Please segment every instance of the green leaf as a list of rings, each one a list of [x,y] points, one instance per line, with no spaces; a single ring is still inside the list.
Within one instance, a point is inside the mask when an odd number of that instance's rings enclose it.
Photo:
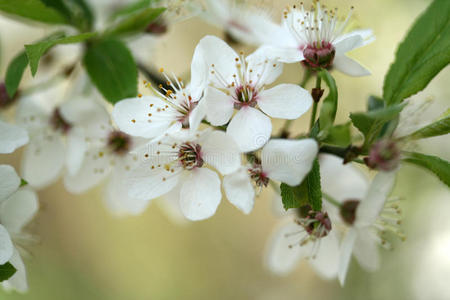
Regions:
[[[406,152],[403,160],[405,161],[427,169],[434,173],[443,183],[450,187],[450,163],[440,158],[435,156],[431,156],[419,153],[413,152]]]
[[[450,116],[448,116],[424,127],[405,137],[411,139],[415,140],[420,139],[432,137],[443,135],[450,133]]]
[[[121,20],[114,26],[103,35],[108,36],[117,36],[130,35],[138,33],[143,32],[150,23],[151,23],[158,17],[167,9],[163,8],[148,8],[133,14],[127,16]]]
[[[385,103],[383,99],[376,96],[370,96],[368,100],[368,105],[367,110],[370,111],[371,111],[383,108]]]
[[[8,94],[10,98],[14,97],[20,84],[23,74],[25,70],[28,65],[28,58],[25,52],[22,52],[14,58],[8,66],[6,73],[5,82],[6,89]]]
[[[17,270],[16,269],[11,263],[7,262],[6,264],[0,265],[0,282],[2,282],[9,279],[15,274]]]
[[[307,184],[308,188],[308,201],[312,208],[316,211],[321,211],[322,207],[322,195],[321,186],[320,167],[318,159],[317,158],[314,162],[311,172],[308,175],[305,180]]]
[[[303,205],[308,204],[308,189],[306,183],[304,183],[294,187],[288,185],[284,183],[280,184],[281,195],[284,208],[286,210],[294,208],[298,208]]]
[[[40,59],[50,48],[56,45],[61,44],[69,44],[83,42],[94,37],[97,33],[84,33],[78,35],[66,37],[60,35],[48,40],[43,41],[30,45],[25,45],[25,50],[30,64],[30,68],[33,76],[36,74],[38,67]]]
[[[136,64],[129,50],[124,43],[115,39],[107,39],[91,45],[87,50],[84,59],[84,64],[91,79],[106,99],[113,104],[125,98],[133,97],[137,97],[137,77],[138,73]]]
[[[334,126],[329,129],[328,134],[325,139],[322,140],[323,143],[344,147],[349,146],[351,143],[351,124],[349,121],[348,123]]]
[[[400,113],[406,104],[402,103],[396,105],[370,111],[366,113],[354,113],[350,114],[350,118],[354,126],[364,135],[365,139],[364,145],[366,148],[371,145],[374,140],[378,137],[380,132],[385,124],[390,121],[395,119]]]
[[[383,90],[383,97],[388,105],[399,103],[404,99],[424,89],[428,84],[450,61],[450,1],[446,0],[435,0],[428,8],[416,21],[408,33],[405,39],[400,45],[396,54],[395,60],[385,78]]]
[[[71,24],[83,31],[86,31],[92,28],[93,22],[93,15],[90,9],[84,0],[40,0],[46,5],[55,9],[61,13],[68,21]]]
[[[25,179],[21,178],[20,188],[21,187],[22,187],[26,185],[28,185],[28,183]]]
[[[332,127],[336,116],[338,101],[338,93],[336,84],[334,79],[327,70],[323,70],[318,75],[323,79],[329,88],[329,92],[327,96],[323,101],[320,113],[319,122],[320,126],[320,130],[325,132]]]
[[[317,158],[314,163],[311,171],[300,185],[293,187],[283,183],[280,186],[281,194],[283,205],[286,210],[293,208],[298,208],[309,203],[313,209],[317,211],[320,211],[322,207],[322,196],[320,180],[320,167]]]
[[[111,17],[112,19],[122,16],[134,13],[138,11],[149,7],[152,3],[153,2],[157,2],[160,0],[142,0],[135,2],[125,6],[115,12]]]
[[[52,8],[47,6],[39,0],[0,0],[0,11],[6,12],[6,13],[22,17],[36,21],[38,21],[50,24],[68,24],[67,19],[56,10]]]

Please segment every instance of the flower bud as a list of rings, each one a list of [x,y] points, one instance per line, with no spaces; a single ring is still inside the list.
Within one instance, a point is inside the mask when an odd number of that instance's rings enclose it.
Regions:
[[[367,166],[373,169],[378,169],[384,171],[391,171],[395,169],[399,166],[400,162],[400,151],[395,141],[386,139],[378,141],[374,144],[370,150],[369,155],[365,160]]]
[[[168,27],[164,19],[163,19],[160,18],[155,21],[149,24],[146,29],[145,32],[150,34],[157,35],[162,35],[166,33],[168,29]]]
[[[326,68],[326,69],[331,67],[335,56],[335,49],[331,43],[325,43],[323,41],[321,47],[316,47],[316,45],[308,45],[305,49],[304,47],[303,53],[305,60],[303,61],[306,66],[313,68]]]

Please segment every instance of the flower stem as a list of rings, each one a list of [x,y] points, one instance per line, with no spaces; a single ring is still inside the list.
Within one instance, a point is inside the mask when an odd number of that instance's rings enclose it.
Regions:
[[[311,131],[314,125],[316,117],[318,105],[318,103],[319,102],[315,101],[313,103],[312,116],[311,114],[310,125],[310,131]],[[322,77],[318,76],[316,78],[316,84],[315,88],[320,90],[321,88],[321,78]]]
[[[322,193],[323,198],[331,204],[339,208],[343,205],[338,201],[329,195],[325,193]]]

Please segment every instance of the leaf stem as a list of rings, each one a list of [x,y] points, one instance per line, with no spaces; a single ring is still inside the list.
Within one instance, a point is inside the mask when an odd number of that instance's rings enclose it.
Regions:
[[[325,193],[322,192],[323,198],[331,204],[339,208],[343,205],[338,201],[329,195]]]

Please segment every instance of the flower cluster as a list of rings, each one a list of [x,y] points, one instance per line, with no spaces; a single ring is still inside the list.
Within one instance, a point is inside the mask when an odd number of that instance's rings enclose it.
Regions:
[[[16,272],[2,284],[22,292],[27,289],[25,270],[21,257],[24,242],[34,240],[22,230],[38,211],[38,201],[34,189],[42,189],[62,178],[68,193],[81,194],[104,182],[104,202],[114,215],[139,215],[154,200],[160,198],[172,215],[182,220],[199,221],[214,216],[223,197],[245,214],[251,213],[258,195],[271,188],[277,195],[276,201],[285,208],[284,219],[271,238],[266,253],[266,266],[276,274],[287,274],[301,258],[307,258],[318,274],[326,278],[337,278],[343,286],[352,255],[368,271],[376,270],[379,265],[378,247],[391,249],[391,235],[406,239],[400,228],[402,214],[397,199],[390,196],[402,161],[416,162],[421,157],[407,150],[406,145],[415,139],[441,135],[426,128],[406,133],[401,132],[412,105],[407,102],[391,105],[372,97],[368,112],[351,115],[353,124],[364,136],[354,140],[349,124],[334,125],[338,100],[336,84],[330,72],[336,70],[351,76],[371,75],[367,69],[347,56],[348,52],[366,45],[375,40],[371,30],[348,30],[353,8],[342,19],[336,9],[329,9],[314,0],[311,9],[302,4],[289,7],[282,12],[281,23],[274,22],[266,11],[240,1],[225,0],[209,1],[194,7],[190,1],[167,1],[170,13],[190,12],[223,29],[227,42],[216,36],[206,35],[198,43],[192,57],[189,83],[161,68],[156,73],[139,64],[142,73],[148,77],[141,93],[128,92],[124,79],[104,88],[102,80],[95,80],[96,70],[89,67],[89,55],[85,57],[86,73],[77,63],[63,81],[41,90],[10,96],[6,85],[0,85],[0,108],[2,112],[0,123],[0,153],[7,154],[24,145],[20,178],[11,166],[0,165],[0,265],[12,265]],[[304,70],[305,78],[301,84],[279,83],[284,64],[296,63]],[[145,28],[145,34],[161,35],[167,31],[165,19],[152,20]],[[250,55],[235,51],[229,44],[244,43],[257,47]],[[293,120],[306,119],[308,114],[311,128],[292,129]],[[120,35],[133,23],[119,23],[106,33]],[[3,107],[15,105],[15,122],[8,121]],[[272,129],[274,119],[282,120],[285,124],[279,133]],[[116,85],[126,91],[123,97],[110,92]],[[316,78],[316,86],[310,90],[305,87],[312,78]],[[115,63],[121,64],[129,53],[125,50]],[[100,94],[93,90],[94,84],[113,107],[102,100]],[[322,100],[324,82],[329,89],[326,99]],[[356,168],[355,164],[366,167],[367,173]],[[95,47],[97,40],[85,46]]]

